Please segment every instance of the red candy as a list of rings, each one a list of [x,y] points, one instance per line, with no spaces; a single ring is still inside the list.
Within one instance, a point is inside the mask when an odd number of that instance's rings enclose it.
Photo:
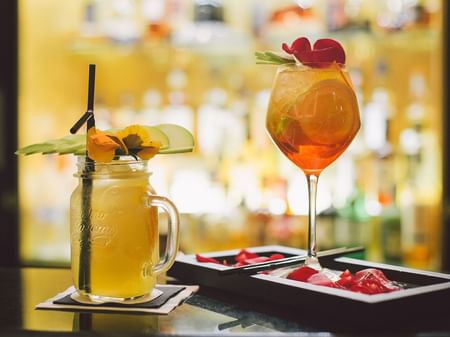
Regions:
[[[324,286],[331,287],[336,287],[335,283],[325,274],[323,273],[316,273],[312,275],[307,279],[307,283]]]
[[[293,55],[300,62],[305,65],[316,68],[325,67],[334,62],[335,62],[341,65],[345,65],[346,58],[344,50],[340,43],[332,39],[324,38],[326,39],[320,39],[315,42],[312,48],[308,38],[302,37],[295,40],[290,47],[285,43],[282,44],[282,49],[287,53]]]
[[[245,249],[242,249],[237,255],[235,258],[236,262],[240,262],[242,263],[246,261],[244,260],[251,259],[258,257],[259,256],[255,253],[250,252]]]
[[[306,266],[301,266],[290,273],[287,278],[312,284],[330,287],[343,289],[366,294],[379,294],[399,290],[400,288],[387,278],[382,271],[372,268],[370,268],[359,271],[353,275],[349,270],[347,270],[341,273],[339,280],[333,281],[324,273],[320,273],[316,270]]]
[[[317,270],[307,266],[303,266],[296,269],[287,276],[288,279],[291,279],[299,281],[305,282],[313,275],[318,273],[318,271]]]
[[[213,258],[205,257],[198,254],[196,254],[196,259],[198,262],[209,263],[207,262],[212,263],[222,264],[219,261]]]
[[[236,262],[230,266],[235,267],[238,267],[258,263],[276,260],[281,259],[286,257],[281,254],[275,253],[268,257],[266,256],[260,256],[257,254],[249,251],[243,248],[234,258]],[[230,267],[226,260],[222,263],[217,260],[213,258],[205,257],[199,254],[195,254],[197,262],[205,262],[216,263],[226,265]]]

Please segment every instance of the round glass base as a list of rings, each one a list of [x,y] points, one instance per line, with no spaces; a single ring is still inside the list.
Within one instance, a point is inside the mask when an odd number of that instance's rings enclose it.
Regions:
[[[318,271],[320,271],[322,268],[317,257],[312,256],[308,256],[305,261],[305,265]]]

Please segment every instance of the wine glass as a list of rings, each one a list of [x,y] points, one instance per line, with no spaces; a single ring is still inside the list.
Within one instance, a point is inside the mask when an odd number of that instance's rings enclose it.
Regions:
[[[266,127],[272,139],[285,156],[303,171],[306,177],[308,185],[309,212],[308,217],[308,239],[307,256],[305,264],[316,269],[321,269],[317,256],[316,237],[316,195],[318,179],[321,172],[345,151],[357,133],[360,127],[360,119],[357,101],[350,78],[343,66],[335,62],[327,64],[317,64],[313,67],[295,64],[279,66],[272,89],[266,120]]]

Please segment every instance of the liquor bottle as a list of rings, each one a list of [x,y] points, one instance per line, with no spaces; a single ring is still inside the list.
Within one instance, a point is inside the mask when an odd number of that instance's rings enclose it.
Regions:
[[[146,40],[155,41],[163,39],[167,37],[170,29],[167,22],[167,10],[166,1],[162,0],[141,0],[141,13],[144,23],[145,28],[144,36]]]
[[[383,261],[387,263],[400,264],[402,263],[402,255],[401,224],[401,213],[397,203],[397,188],[395,184],[395,174],[392,169],[394,166],[394,157],[391,152],[380,159],[380,174],[381,180],[379,195],[379,202],[382,208],[379,216],[379,220],[381,241],[381,251]]]
[[[99,28],[98,19],[98,8],[97,4],[95,0],[89,0],[85,5],[83,15],[83,19],[80,26],[80,36],[88,38],[97,37],[101,35]]]
[[[113,43],[118,44],[125,44],[134,43],[142,39],[143,35],[143,29],[138,7],[136,2],[132,0],[110,0],[112,1],[102,0],[97,3],[98,6],[99,20],[103,34]]]
[[[119,107],[113,111],[112,118],[112,126],[116,128],[122,128],[127,125],[133,124],[136,112],[134,105],[134,98],[132,94],[127,92],[121,94],[119,98]]]
[[[167,76],[166,81],[169,87],[168,100],[168,105],[163,109],[162,118],[163,122],[177,124],[184,127],[194,134],[194,111],[190,106],[186,104],[186,99],[184,89],[187,83],[187,77],[185,72],[182,69],[176,68],[170,71]]]
[[[205,101],[199,106],[198,113],[198,143],[200,150],[204,155],[209,156],[219,155],[223,150],[226,140],[226,132],[227,112],[225,109],[225,104],[227,99],[225,90],[218,88],[209,90],[206,94]]]
[[[135,123],[145,125],[157,125],[163,123],[163,113],[161,109],[161,96],[160,92],[156,89],[147,89],[144,93],[142,101],[142,107],[137,114]]]
[[[399,198],[401,214],[402,238],[402,244],[403,256],[405,264],[420,268],[434,268],[437,262],[438,233],[439,222],[438,209],[440,202],[439,190],[440,172],[438,165],[437,143],[436,136],[428,126],[427,118],[430,112],[425,99],[425,77],[418,72],[410,76],[410,86],[411,102],[407,109],[407,115],[409,126],[400,133],[400,143],[404,158],[405,176],[401,185]]]

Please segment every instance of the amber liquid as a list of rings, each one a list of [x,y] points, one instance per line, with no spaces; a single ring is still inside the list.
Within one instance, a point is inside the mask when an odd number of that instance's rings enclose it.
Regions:
[[[266,126],[274,142],[287,157],[307,174],[319,175],[321,171],[339,157],[352,141],[360,127],[359,113],[356,98],[348,75],[338,65],[334,64],[327,68],[302,68],[294,66],[282,68],[277,74],[273,87],[266,120]]]
[[[151,269],[159,259],[159,247],[157,209],[146,204],[146,198],[148,190],[148,175],[143,174],[137,177],[100,179],[94,179],[91,198],[89,255],[90,259],[90,266],[81,266],[90,269],[90,291],[81,289],[81,294],[120,299],[126,299],[138,297],[149,293],[153,288],[156,282],[156,276]],[[72,195],[71,202],[71,256],[73,276],[75,287],[80,290],[78,282],[78,272],[80,268],[80,232],[87,229],[81,228],[81,190],[79,186]]]

